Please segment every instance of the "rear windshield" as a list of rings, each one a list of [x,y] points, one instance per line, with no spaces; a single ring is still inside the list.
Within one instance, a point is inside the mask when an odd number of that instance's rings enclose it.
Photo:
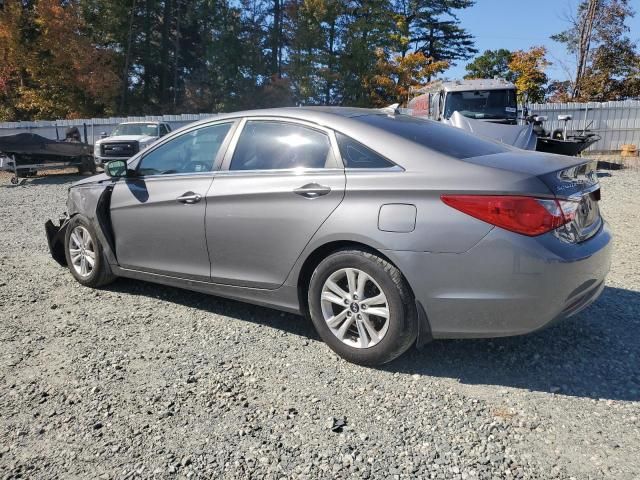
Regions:
[[[496,142],[483,139],[458,129],[429,120],[424,120],[405,115],[395,115],[393,116],[381,114],[377,115],[368,115],[357,117],[357,120],[419,144],[433,150],[458,159],[462,159],[507,152],[509,148]]]

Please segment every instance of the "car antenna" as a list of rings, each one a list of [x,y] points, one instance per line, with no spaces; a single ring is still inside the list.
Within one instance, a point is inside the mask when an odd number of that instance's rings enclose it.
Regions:
[[[391,115],[400,114],[399,108],[400,104],[399,103],[395,103],[386,107],[380,108],[379,111]]]

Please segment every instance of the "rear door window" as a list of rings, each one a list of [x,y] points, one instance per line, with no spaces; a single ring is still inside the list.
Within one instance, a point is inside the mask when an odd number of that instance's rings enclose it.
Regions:
[[[335,167],[335,159],[329,138],[326,133],[301,125],[283,122],[257,120],[247,121],[241,133],[230,164],[229,170],[275,170],[305,168],[328,168]]]

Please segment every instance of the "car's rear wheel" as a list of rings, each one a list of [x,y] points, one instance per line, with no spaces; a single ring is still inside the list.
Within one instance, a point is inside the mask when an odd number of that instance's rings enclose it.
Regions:
[[[95,287],[103,286],[111,282],[116,278],[113,274],[108,263],[104,257],[103,250],[93,227],[87,219],[80,215],[76,215],[69,222],[65,237],[65,253],[68,267],[75,279],[84,286]]]
[[[415,341],[418,330],[417,318],[413,296],[401,272],[393,265],[379,256],[369,252],[357,250],[341,250],[330,255],[321,262],[312,274],[308,291],[308,302],[313,323],[320,336],[334,351],[347,360],[361,365],[379,365],[389,362],[404,353]]]

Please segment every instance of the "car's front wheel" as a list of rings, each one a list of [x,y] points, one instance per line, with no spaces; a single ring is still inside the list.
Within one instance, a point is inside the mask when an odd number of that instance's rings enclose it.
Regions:
[[[75,215],[69,222],[65,237],[65,253],[68,267],[76,280],[83,285],[96,288],[108,284],[116,278],[103,254],[103,250],[92,225],[87,219],[80,215]]]
[[[308,302],[313,323],[320,336],[334,351],[347,360],[361,365],[378,365],[386,363],[401,355],[415,342],[418,330],[417,318],[413,296],[401,272],[393,265],[379,256],[369,252],[357,250],[341,250],[330,255],[319,264],[312,275],[308,291]]]

